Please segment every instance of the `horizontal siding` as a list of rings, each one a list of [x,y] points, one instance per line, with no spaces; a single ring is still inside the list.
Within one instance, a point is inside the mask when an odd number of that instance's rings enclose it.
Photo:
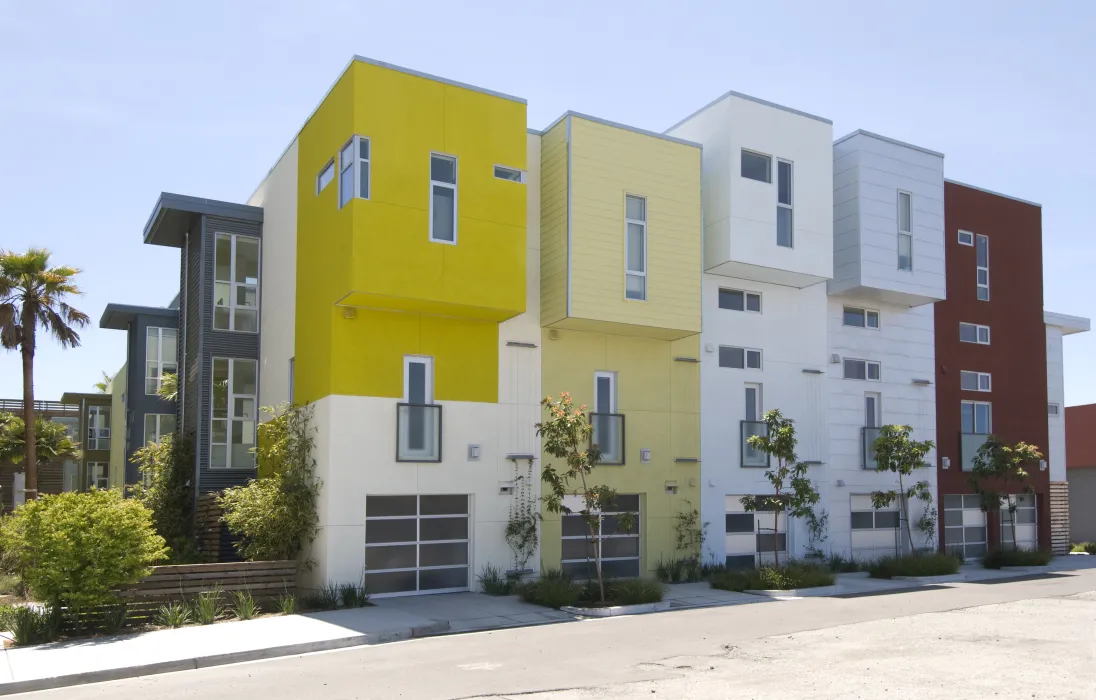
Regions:
[[[567,282],[567,130],[568,120],[564,120],[542,136],[541,143],[541,321],[546,325],[562,319],[567,315],[566,286]]]
[[[700,332],[701,247],[701,151],[697,148],[572,117],[571,170],[571,313],[573,317]],[[647,302],[627,301],[624,292],[625,240],[624,193],[638,194],[647,198]]]

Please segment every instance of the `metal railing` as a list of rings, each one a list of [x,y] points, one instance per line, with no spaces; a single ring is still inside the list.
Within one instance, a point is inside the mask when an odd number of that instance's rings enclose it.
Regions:
[[[397,403],[397,451],[396,458],[398,462],[442,462],[442,406],[437,404],[419,404]]]
[[[607,465],[621,465],[625,463],[625,418],[624,414],[602,413],[590,413],[590,419],[593,430],[591,436],[591,446],[596,445],[600,451],[599,463]]]
[[[768,454],[749,445],[749,438],[753,436],[767,436],[767,423],[760,421],[752,421],[742,420],[740,424],[740,439],[741,467],[762,468],[768,467],[770,463]]]
[[[80,411],[80,404],[68,404],[57,401],[35,400],[34,407],[36,412],[54,414],[70,414],[79,415]],[[23,412],[24,402],[20,399],[0,399],[0,411],[9,412],[19,414]]]
[[[972,471],[973,467],[973,460],[978,451],[990,436],[986,434],[960,433],[960,443],[961,467],[962,471]]]
[[[862,458],[862,468],[871,470],[875,470],[878,466],[874,447],[875,441],[879,438],[881,429],[877,427],[862,427],[861,432]]]

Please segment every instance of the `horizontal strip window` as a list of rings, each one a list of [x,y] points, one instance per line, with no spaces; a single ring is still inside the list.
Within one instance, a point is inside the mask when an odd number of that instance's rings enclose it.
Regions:
[[[525,183],[526,177],[525,171],[519,169],[511,168],[499,165],[494,165],[494,178],[520,183]]]
[[[752,349],[729,346],[719,346],[719,366],[724,368],[747,369],[762,369],[762,351],[758,349]]]
[[[960,371],[960,384],[962,390],[966,391],[991,392],[991,373],[967,371]]]
[[[844,359],[844,379],[877,381],[881,379],[881,367],[879,362],[870,361],[855,359]]]
[[[960,322],[959,327],[960,342],[990,345],[990,326]]]
[[[757,293],[731,289],[720,288],[718,294],[718,300],[719,308],[730,310],[761,313],[761,295]]]
[[[879,329],[879,312],[877,311],[851,307],[843,307],[843,325],[862,328]]]

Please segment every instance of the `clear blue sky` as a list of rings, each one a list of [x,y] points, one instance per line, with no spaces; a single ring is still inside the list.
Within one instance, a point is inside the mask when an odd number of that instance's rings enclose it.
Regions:
[[[79,283],[86,295],[75,303],[95,320],[79,349],[64,351],[45,341],[37,357],[36,396],[55,400],[65,390],[90,391],[101,370],[116,371],[125,360],[124,333],[96,327],[106,303],[165,304],[178,288],[178,251],[141,245],[141,231],[161,190],[240,202],[246,200],[354,53],[525,97],[531,126],[542,127],[569,108],[659,132],[729,88],[833,119],[836,137],[860,127],[946,153],[947,177],[1039,202],[1044,206],[1045,306],[1060,312],[1096,318],[1096,221],[1091,214],[1096,182],[1096,80],[1096,1],[1062,0],[1046,3],[978,0],[914,2],[568,2],[541,3],[501,2],[204,2],[0,0],[0,248],[49,247],[59,262],[82,267]],[[1093,332],[1066,338],[1066,404],[1096,401],[1096,340]],[[21,397],[19,355],[0,351],[0,397]]]

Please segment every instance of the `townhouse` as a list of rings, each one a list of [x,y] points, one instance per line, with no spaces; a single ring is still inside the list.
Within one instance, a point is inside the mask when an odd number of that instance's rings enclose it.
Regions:
[[[836,140],[830,120],[731,91],[660,134],[569,111],[542,130],[529,129],[524,99],[355,56],[246,203],[163,193],[144,227],[144,243],[179,248],[179,296],[168,308],[111,304],[100,325],[128,331],[126,370],[115,379],[115,429],[124,463],[105,474],[108,483],[136,481],[132,450],[173,430],[194,443],[194,491],[197,497],[257,477],[253,450],[261,407],[289,402],[312,406],[316,443],[320,530],[302,586],[361,580],[378,596],[469,590],[484,567],[517,565],[503,535],[515,499],[540,497],[539,399],[566,391],[588,408],[602,460],[593,477],[620,493],[598,534],[610,576],[648,575],[675,556],[678,517],[696,509],[708,528],[704,556],[735,567],[762,563],[774,547],[792,557],[818,552],[866,558],[943,545],[977,557],[997,533],[969,507],[968,456],[990,430],[1049,449],[1050,473],[1037,478],[1035,497],[1024,504],[1024,546],[1049,546],[1062,493],[1054,404],[1061,405],[1061,335],[1087,328],[1087,320],[1042,312],[1039,207],[944,180],[943,154],[862,130]],[[807,463],[829,523],[824,538],[812,537],[805,523],[743,510],[741,496],[770,493],[766,458],[746,443],[774,407],[796,422],[798,459]],[[919,474],[938,495],[939,528],[914,528],[914,542],[904,542],[899,508],[872,509],[869,493],[895,487],[893,475],[874,472],[873,442],[883,424],[911,425],[914,438],[938,443]],[[591,548],[577,518],[543,511],[533,567],[589,575]],[[154,395],[166,372],[182,376],[174,408]],[[988,243],[993,242],[993,278],[1011,280],[989,295]],[[618,525],[621,511],[639,515],[628,532]]]

